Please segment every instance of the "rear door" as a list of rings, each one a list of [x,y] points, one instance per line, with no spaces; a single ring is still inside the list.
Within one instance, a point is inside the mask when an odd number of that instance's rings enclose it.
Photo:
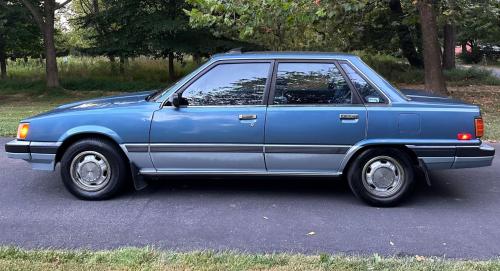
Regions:
[[[338,64],[333,61],[277,61],[275,65],[271,93],[269,98],[265,134],[265,160],[268,171],[278,173],[337,174],[343,158],[350,147],[365,138],[367,113],[361,99],[348,80]]]

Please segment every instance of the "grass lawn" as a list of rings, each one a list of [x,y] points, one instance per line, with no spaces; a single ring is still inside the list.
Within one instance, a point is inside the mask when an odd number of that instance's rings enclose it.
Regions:
[[[77,100],[89,99],[97,97],[108,96],[118,94],[118,92],[88,91],[82,92],[56,91],[48,95],[39,95],[26,91],[27,92],[20,91],[19,94],[2,94],[0,91],[0,136],[15,136],[18,124],[21,119],[47,111],[61,104]]]
[[[47,250],[25,250],[9,247],[2,247],[0,251],[0,270],[306,270],[310,271],[315,270],[402,270],[406,271],[421,270],[500,270],[500,259],[482,261],[468,260],[454,260],[439,258],[429,258],[417,256],[411,257],[381,257],[377,255],[363,257],[359,256],[346,256],[338,255],[334,256],[325,254],[315,255],[289,254],[250,254],[231,252],[213,252],[209,251],[189,252],[181,252],[161,251],[148,248],[126,248],[108,251],[69,251]]]

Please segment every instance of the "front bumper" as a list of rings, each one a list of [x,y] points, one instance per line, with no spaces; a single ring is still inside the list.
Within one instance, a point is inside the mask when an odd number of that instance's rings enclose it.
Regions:
[[[20,159],[24,160],[30,163],[33,169],[53,171],[55,167],[55,161],[58,148],[61,146],[62,142],[38,142],[28,141],[15,140],[8,142],[5,146],[5,150],[9,158]]]

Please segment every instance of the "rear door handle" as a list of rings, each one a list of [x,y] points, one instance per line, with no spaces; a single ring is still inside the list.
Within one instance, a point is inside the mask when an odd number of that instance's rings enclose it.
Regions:
[[[240,114],[239,116],[239,120],[252,120],[257,119],[257,115],[253,114]]]
[[[342,120],[357,120],[359,118],[358,114],[340,114],[339,117]]]

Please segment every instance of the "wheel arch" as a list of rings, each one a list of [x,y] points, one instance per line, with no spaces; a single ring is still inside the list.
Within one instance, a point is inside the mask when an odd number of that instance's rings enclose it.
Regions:
[[[363,152],[369,149],[382,148],[392,148],[400,150],[407,154],[410,158],[413,165],[418,166],[419,164],[418,158],[415,152],[403,144],[398,144],[388,143],[386,144],[372,144],[360,146],[353,146],[346,155],[339,171],[345,173],[350,167],[356,158]]]
[[[97,132],[79,132],[81,133],[76,133],[69,136],[65,138],[62,142],[61,146],[58,148],[55,159],[55,163],[58,163],[69,146],[81,140],[95,138],[104,140],[109,142],[115,146],[126,161],[128,163],[130,163],[129,159],[127,155],[120,146],[116,139],[109,135]]]

